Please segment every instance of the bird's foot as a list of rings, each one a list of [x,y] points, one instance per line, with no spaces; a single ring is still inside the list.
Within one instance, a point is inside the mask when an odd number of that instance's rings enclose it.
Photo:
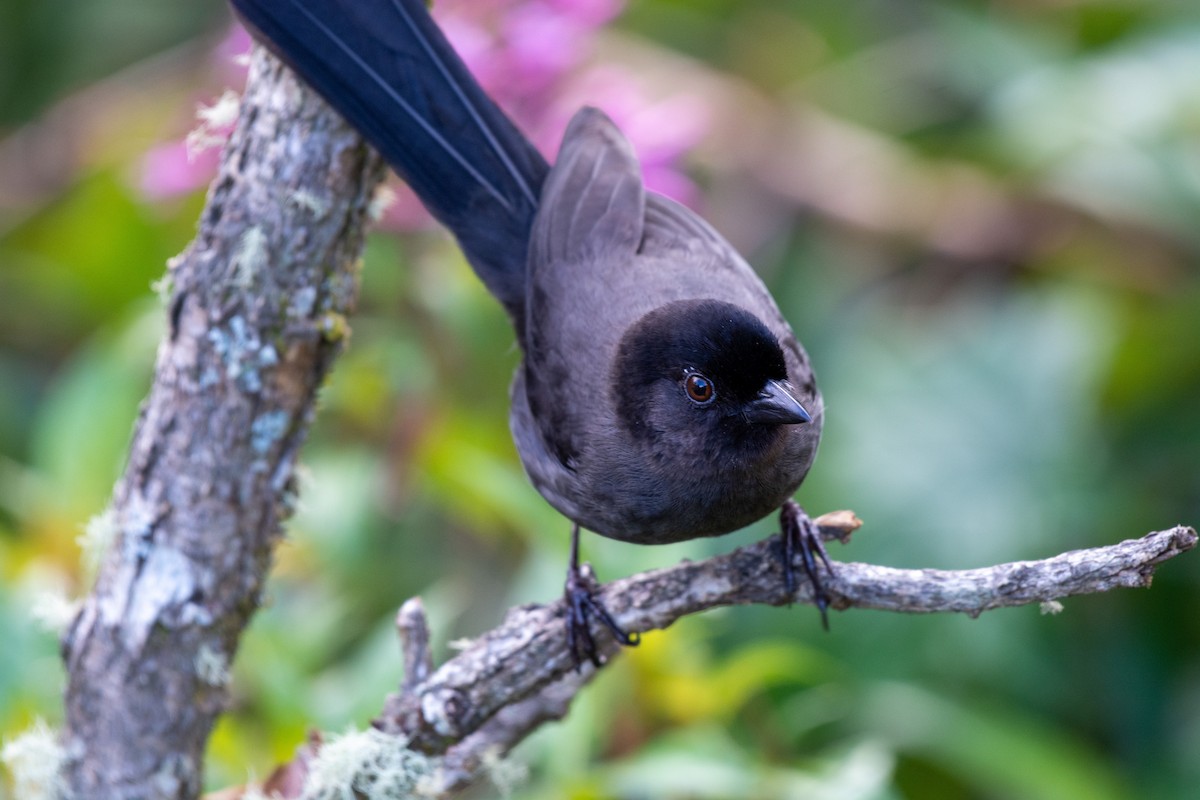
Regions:
[[[615,620],[609,611],[593,594],[593,583],[577,564],[572,564],[568,571],[564,594],[566,606],[566,617],[565,622],[568,647],[577,672],[581,667],[585,658],[598,668],[602,663],[596,640],[592,633],[590,621],[594,618],[604,625],[618,643],[625,646],[636,646],[640,640],[639,634],[626,632]]]
[[[783,567],[785,584],[789,598],[793,596],[797,587],[795,557],[800,555],[804,571],[812,587],[814,602],[820,613],[824,629],[829,630],[827,610],[831,600],[820,576],[818,559],[831,577],[834,572],[818,527],[795,501],[789,500],[783,504],[780,515]]]
[[[571,654],[576,671],[580,670],[584,657],[598,668],[602,663],[594,636],[591,631],[590,618],[595,617],[604,625],[619,644],[626,646],[635,646],[641,641],[637,633],[631,634],[620,627],[607,609],[593,594],[595,582],[590,573],[585,575],[579,561],[579,548],[580,528],[576,523],[572,529],[571,552],[564,592],[566,608],[566,629],[568,648]]]

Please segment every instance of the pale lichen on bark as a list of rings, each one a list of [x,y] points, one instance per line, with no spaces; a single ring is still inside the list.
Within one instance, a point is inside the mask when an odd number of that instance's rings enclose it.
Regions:
[[[75,798],[196,797],[201,787],[202,756],[209,732],[226,702],[225,666],[233,659],[241,632],[257,604],[282,520],[291,512],[295,461],[313,413],[315,395],[343,343],[326,335],[328,315],[349,315],[357,295],[357,268],[370,196],[382,173],[378,158],[317,98],[271,58],[256,54],[237,126],[227,144],[193,244],[170,265],[169,329],[159,348],[154,382],[137,421],[125,470],[114,491],[110,515],[118,534],[101,566],[94,589],[62,641],[67,663],[65,777]]]

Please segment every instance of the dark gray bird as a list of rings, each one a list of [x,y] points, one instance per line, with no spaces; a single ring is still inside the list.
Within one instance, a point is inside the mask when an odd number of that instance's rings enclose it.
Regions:
[[[824,409],[808,359],[763,283],[731,246],[696,213],[646,188],[629,142],[601,111],[585,107],[574,116],[551,168],[471,76],[419,0],[231,0],[243,21],[373,144],[457,239],[478,275],[510,313],[524,357],[512,387],[511,430],[529,479],[550,504],[575,523],[567,585],[569,642],[574,658],[598,661],[588,617],[598,617],[623,644],[635,643],[585,589],[578,572],[578,528],[638,544],[659,544],[732,532],[782,507],[784,578],[794,590],[793,556],[799,551],[824,619],[827,603],[813,553],[828,566],[816,529],[790,497],[813,464]]]

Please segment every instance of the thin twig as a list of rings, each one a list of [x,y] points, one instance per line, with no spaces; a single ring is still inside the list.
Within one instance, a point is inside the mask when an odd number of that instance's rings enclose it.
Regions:
[[[395,624],[400,641],[404,665],[404,677],[401,687],[401,693],[412,694],[420,684],[425,681],[433,669],[429,628],[422,600],[417,596],[405,602],[398,611]]]

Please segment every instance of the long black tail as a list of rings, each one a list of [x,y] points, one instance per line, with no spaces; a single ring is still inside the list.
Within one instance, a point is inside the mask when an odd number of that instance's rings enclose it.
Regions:
[[[525,265],[529,233],[548,163],[480,87],[430,16],[421,0],[230,0],[236,11],[252,30],[370,141],[413,189],[433,215],[452,231],[478,275],[520,325],[524,315]]]

